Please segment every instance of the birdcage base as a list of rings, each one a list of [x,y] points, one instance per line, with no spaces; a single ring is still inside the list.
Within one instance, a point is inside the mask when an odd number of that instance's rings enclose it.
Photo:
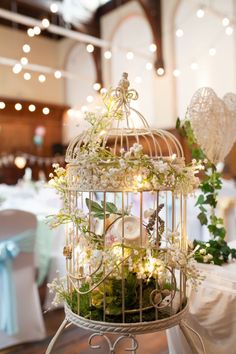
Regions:
[[[93,344],[95,337],[100,337],[104,339],[108,346],[109,350],[109,354],[115,354],[116,348],[119,343],[124,340],[131,341],[130,347],[125,349],[125,351],[135,354],[138,347],[138,342],[135,336],[155,332],[162,331],[175,326],[180,325],[186,315],[188,308],[188,304],[179,312],[171,317],[155,321],[135,323],[109,323],[90,320],[73,313],[67,304],[65,304],[65,318],[49,345],[45,354],[50,354],[58,338],[62,333],[66,326],[73,324],[80,328],[95,332],[90,335],[88,342],[90,348],[99,350],[101,346]],[[113,334],[118,337],[113,341],[106,334]]]

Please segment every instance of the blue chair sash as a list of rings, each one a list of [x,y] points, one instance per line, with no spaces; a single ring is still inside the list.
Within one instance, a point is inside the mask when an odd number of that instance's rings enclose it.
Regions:
[[[30,253],[34,251],[35,241],[35,230],[28,230],[12,237],[10,239],[0,240],[0,305],[0,330],[5,331],[9,335],[15,335],[18,331],[17,310],[16,295],[15,288],[12,277],[12,264],[13,260],[17,257],[20,252],[26,252]]]

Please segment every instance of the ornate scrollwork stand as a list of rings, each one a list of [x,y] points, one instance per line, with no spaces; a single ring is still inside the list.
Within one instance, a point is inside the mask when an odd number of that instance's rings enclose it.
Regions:
[[[125,351],[135,354],[138,348],[138,342],[136,338],[136,335],[144,334],[161,331],[179,325],[181,329],[186,328],[194,333],[198,338],[203,349],[203,353],[205,353],[204,345],[199,334],[186,324],[184,320],[188,309],[188,304],[178,313],[168,318],[155,321],[129,324],[125,323],[109,323],[90,320],[80,316],[72,312],[69,307],[65,303],[65,318],[49,344],[45,354],[50,354],[57,340],[65,328],[73,324],[80,328],[82,328],[93,332],[88,339],[88,344],[91,349],[101,349],[100,345],[92,344],[95,337],[102,337],[108,345],[109,353],[111,354],[115,354],[118,343],[124,340],[130,340],[131,344],[130,347],[125,349]],[[113,334],[118,336],[112,343],[111,339],[106,334]],[[194,347],[192,352],[195,352]]]

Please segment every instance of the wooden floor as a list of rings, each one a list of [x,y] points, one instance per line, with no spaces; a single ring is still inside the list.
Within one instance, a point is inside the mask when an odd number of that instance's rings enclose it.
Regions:
[[[100,350],[89,349],[87,341],[90,333],[75,326],[71,326],[65,330],[53,350],[53,354],[107,354],[108,352],[107,347],[101,339],[99,339],[94,343],[102,345]],[[56,310],[45,314],[45,323],[47,331],[47,337],[45,340],[38,342],[30,343],[13,347],[0,351],[1,354],[44,354],[50,340],[58,328],[64,317],[64,310]],[[168,354],[168,347],[165,332],[157,332],[159,333],[149,334],[137,337],[139,343],[139,347],[136,354]],[[129,353],[124,349],[129,347],[129,342],[123,341],[117,349],[116,354]],[[114,340],[113,335],[109,339]]]

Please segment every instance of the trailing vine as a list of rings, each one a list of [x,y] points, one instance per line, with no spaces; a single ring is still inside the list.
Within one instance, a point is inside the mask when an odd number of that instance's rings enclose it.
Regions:
[[[229,258],[236,259],[236,249],[231,249],[225,240],[226,232],[224,225],[223,219],[216,215],[216,210],[218,199],[218,193],[222,188],[222,174],[216,170],[216,166],[209,161],[202,150],[197,144],[191,124],[190,120],[184,120],[183,123],[177,117],[176,127],[181,136],[185,137],[190,148],[193,159],[199,160],[203,160],[205,164],[205,172],[199,187],[201,194],[199,195],[195,205],[199,208],[198,218],[201,224],[202,225],[206,225],[212,238],[207,242],[205,242],[194,240],[193,245],[194,247],[198,246],[199,248],[195,254],[195,258],[198,262],[205,263],[211,263],[221,265],[229,260]]]

